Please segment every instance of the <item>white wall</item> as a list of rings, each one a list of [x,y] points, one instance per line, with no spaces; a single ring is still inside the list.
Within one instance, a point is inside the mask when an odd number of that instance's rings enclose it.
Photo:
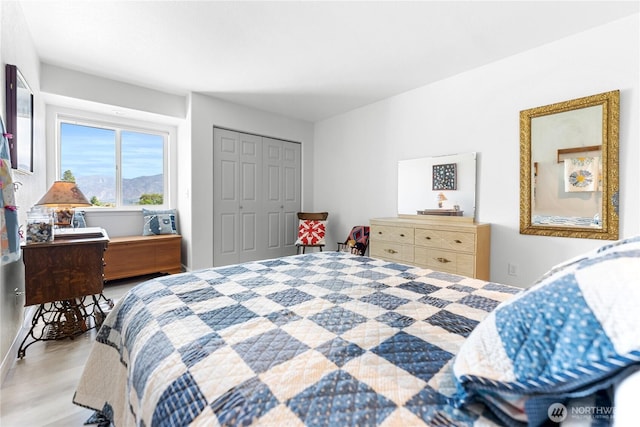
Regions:
[[[167,93],[96,76],[43,63],[42,67],[42,78],[41,85],[44,92],[63,95],[70,98],[88,100],[96,103],[147,112],[164,116],[175,117],[184,119],[186,115],[186,96]]]
[[[16,65],[25,78],[34,94],[34,153],[43,153],[45,149],[44,126],[44,103],[40,95],[39,72],[39,61],[18,2],[0,2],[0,81],[5,82],[5,64]],[[0,266],[0,357],[3,361],[0,376],[1,380],[16,354],[7,354],[22,323],[24,311],[24,295],[16,295],[14,289],[24,292],[24,268],[21,261]],[[13,180],[21,183],[16,199],[20,224],[25,224],[26,212],[46,191],[45,172],[45,157],[34,155],[34,173],[13,172]],[[1,114],[6,124],[5,93],[3,84],[0,91]]]
[[[519,114],[521,110],[617,89],[621,90],[620,117],[620,163],[621,237],[640,233],[640,199],[638,163],[640,159],[638,127],[639,107],[639,15],[635,15],[503,60],[320,122],[315,125],[314,184],[314,208],[330,211],[328,240],[340,240],[354,224],[366,224],[371,217],[395,216],[397,207],[397,160],[474,151],[478,152],[477,220],[492,223],[491,280],[526,287],[552,266],[568,258],[601,245],[597,240],[519,235]],[[518,276],[507,275],[508,262],[518,266]]]
[[[213,265],[213,177],[213,126],[298,142],[302,143],[302,177],[303,209],[313,209],[313,165],[312,161],[313,151],[313,125],[309,122],[294,119],[231,103],[208,96],[194,93],[191,97],[190,107],[192,144],[191,149],[191,217],[192,234],[194,238],[191,246],[192,252],[189,256],[188,264],[193,270],[208,267]]]

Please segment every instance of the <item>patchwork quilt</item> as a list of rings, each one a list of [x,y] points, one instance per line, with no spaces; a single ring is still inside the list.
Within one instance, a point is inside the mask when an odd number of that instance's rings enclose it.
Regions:
[[[176,426],[197,425],[350,426],[489,425],[500,422],[479,404],[455,408],[456,386],[452,372],[452,359],[473,329],[499,304],[512,298],[520,289],[474,279],[341,252],[320,252],[172,275],[150,280],[131,289],[115,306],[101,327],[74,397],[74,403],[96,410],[117,426]]]

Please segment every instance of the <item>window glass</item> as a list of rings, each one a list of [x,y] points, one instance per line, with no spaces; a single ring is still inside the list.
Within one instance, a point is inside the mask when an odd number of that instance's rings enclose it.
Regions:
[[[82,192],[93,205],[102,206],[116,206],[116,160],[115,156],[116,148],[115,130],[67,123],[62,123],[60,127],[60,133],[61,143],[60,148],[61,180],[74,180]]]
[[[164,146],[164,137],[157,135],[135,132],[123,131],[121,135],[122,183],[123,205],[162,205],[164,194],[163,188],[164,178],[163,172]]]
[[[81,190],[94,206],[109,207],[148,205],[163,205],[166,197],[166,134],[128,130],[112,126],[98,126],[60,121],[60,179],[75,181]]]

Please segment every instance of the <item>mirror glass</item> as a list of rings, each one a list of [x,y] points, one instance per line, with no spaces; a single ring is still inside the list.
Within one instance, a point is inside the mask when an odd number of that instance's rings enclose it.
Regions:
[[[476,170],[476,152],[398,161],[398,213],[406,215],[424,215],[453,216],[475,218]]]
[[[9,140],[12,168],[27,172],[33,172],[33,96],[32,92],[23,76],[15,65],[6,64],[5,68],[6,80],[6,98],[7,124],[7,133],[11,135]]]
[[[521,204],[520,221],[522,234],[529,234],[608,239],[618,239],[618,214],[617,209],[618,187],[618,126],[619,92],[615,91],[522,111],[520,115],[521,139]]]

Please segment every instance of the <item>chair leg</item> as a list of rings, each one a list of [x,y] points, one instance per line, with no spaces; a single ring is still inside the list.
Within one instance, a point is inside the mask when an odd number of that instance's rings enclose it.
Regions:
[[[305,254],[306,247],[304,246],[302,246],[302,254]]]

